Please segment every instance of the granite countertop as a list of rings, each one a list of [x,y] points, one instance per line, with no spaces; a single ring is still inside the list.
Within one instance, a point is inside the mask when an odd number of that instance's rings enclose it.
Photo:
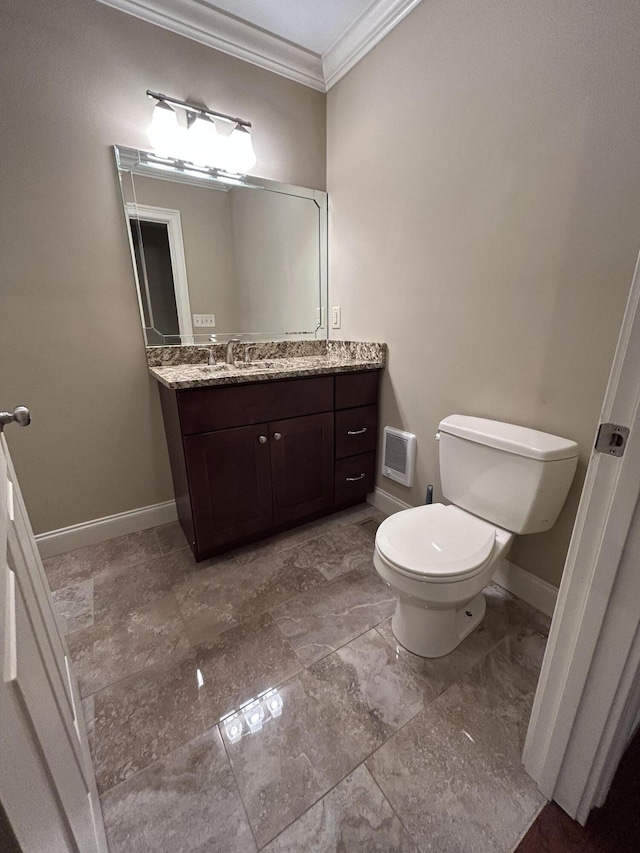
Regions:
[[[148,348],[149,368],[151,375],[162,384],[173,390],[254,382],[290,378],[382,369],[386,362],[386,345],[358,342],[332,341],[303,342],[305,346],[296,346],[296,342],[286,342],[286,346],[281,344],[265,344],[251,345],[253,355],[259,356],[245,364],[242,360],[243,351],[249,344],[236,344],[239,358],[233,365],[227,365],[224,361],[211,365],[207,364],[211,347],[160,347]]]

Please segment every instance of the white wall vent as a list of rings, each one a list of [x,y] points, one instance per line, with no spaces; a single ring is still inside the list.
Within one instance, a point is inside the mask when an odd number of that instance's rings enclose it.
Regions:
[[[381,473],[391,479],[406,486],[411,486],[413,481],[416,444],[416,435],[387,426],[383,432],[383,447]]]

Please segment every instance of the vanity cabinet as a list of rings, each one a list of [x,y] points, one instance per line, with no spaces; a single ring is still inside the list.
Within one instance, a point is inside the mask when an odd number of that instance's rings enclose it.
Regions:
[[[361,501],[374,485],[379,370],[355,373],[177,390],[159,386],[179,518],[197,560]]]

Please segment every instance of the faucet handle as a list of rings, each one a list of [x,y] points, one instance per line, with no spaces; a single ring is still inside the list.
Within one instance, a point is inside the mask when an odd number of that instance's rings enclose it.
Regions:
[[[251,361],[250,355],[251,351],[255,349],[256,345],[254,344],[252,345],[246,345],[244,350],[243,357],[243,362],[246,364]]]

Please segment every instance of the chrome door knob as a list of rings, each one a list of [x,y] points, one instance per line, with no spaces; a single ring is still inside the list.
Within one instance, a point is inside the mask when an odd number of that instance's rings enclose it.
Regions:
[[[30,412],[28,408],[24,406],[17,406],[12,413],[8,412],[0,412],[0,433],[3,429],[4,425],[14,422],[23,427],[30,425],[31,419]]]
[[[260,435],[258,438],[258,439],[261,444],[265,444],[267,441],[267,437],[264,435]]]
[[[274,435],[274,439],[277,440],[281,440],[282,436],[282,434],[278,432],[275,432]]]

